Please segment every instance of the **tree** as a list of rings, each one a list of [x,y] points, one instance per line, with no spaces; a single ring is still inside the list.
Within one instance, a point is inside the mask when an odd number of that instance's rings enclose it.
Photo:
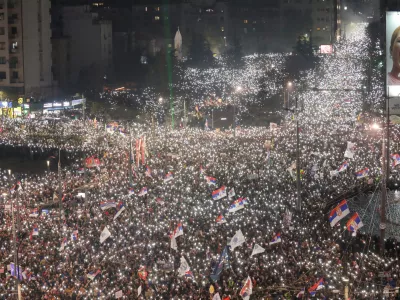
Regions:
[[[303,56],[311,56],[313,55],[312,46],[312,42],[308,35],[306,34],[304,35],[299,35],[297,39],[295,50],[297,53]]]
[[[213,54],[210,48],[210,46],[208,42],[204,37],[204,36],[198,33],[194,33],[192,37],[191,44],[189,50],[189,64],[193,66],[210,66],[213,62],[214,61]]]

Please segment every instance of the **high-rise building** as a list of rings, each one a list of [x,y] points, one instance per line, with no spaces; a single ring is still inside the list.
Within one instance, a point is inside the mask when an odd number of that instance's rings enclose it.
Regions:
[[[181,27],[180,29],[186,40],[190,43],[191,39],[194,34],[201,34],[209,44],[212,52],[216,55],[220,55],[225,51],[228,44],[227,39],[230,34],[229,2],[225,0],[185,0],[182,5],[181,14],[182,12]],[[184,55],[189,45],[188,43],[183,43],[183,47]]]
[[[63,35],[70,38],[70,76],[69,81],[72,85],[76,85],[78,81],[87,83],[93,87],[102,85],[107,78],[113,74],[113,53],[112,22],[101,18],[98,14],[93,12],[90,6],[69,6],[63,8],[62,13],[63,31]]]
[[[52,61],[51,57],[50,0],[0,0],[0,88],[12,88],[19,94],[23,94],[28,97],[32,97],[48,96],[52,94]]]
[[[311,33],[312,39],[312,43],[314,47],[318,48],[322,45],[332,45],[336,40],[337,21],[337,17],[336,0],[312,0],[312,28]]]

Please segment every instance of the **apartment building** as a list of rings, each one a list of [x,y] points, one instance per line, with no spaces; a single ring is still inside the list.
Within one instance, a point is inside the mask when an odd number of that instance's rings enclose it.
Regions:
[[[21,95],[29,97],[51,96],[53,87],[52,76],[51,43],[50,16],[50,0],[0,0],[0,88],[6,89],[9,88]]]
[[[62,54],[61,56],[69,58],[70,64],[68,79],[71,84],[76,85],[83,77],[95,86],[103,84],[103,79],[105,79],[113,73],[113,47],[112,24],[111,20],[105,20],[100,17],[98,13],[93,12],[90,6],[67,6],[62,9],[63,37],[69,37],[69,54]]]

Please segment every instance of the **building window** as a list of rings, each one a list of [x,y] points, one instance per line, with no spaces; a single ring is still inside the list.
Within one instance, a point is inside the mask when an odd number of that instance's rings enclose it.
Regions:
[[[4,27],[0,27],[0,35],[5,35],[5,28]]]
[[[221,31],[224,32],[224,27],[221,27]]]
[[[6,43],[4,42],[0,42],[0,50],[5,50],[6,48]]]
[[[18,72],[17,71],[13,71],[12,74],[12,79],[18,79]]]
[[[5,79],[6,79],[6,72],[0,72],[0,80]]]
[[[16,35],[18,33],[17,28],[18,27],[11,27],[11,33],[12,35]]]
[[[320,31],[320,28],[318,26],[317,31]]]
[[[4,20],[4,13],[0,13],[0,20]]]
[[[246,19],[242,22],[244,22],[244,24],[248,24],[248,20]]]
[[[160,17],[159,16],[155,16],[154,18],[156,21],[160,20]]]
[[[6,57],[0,57],[0,64],[6,64],[7,60],[6,61]]]
[[[148,7],[145,7],[145,11],[147,12],[148,11]]]
[[[160,11],[160,7],[156,7],[156,11]]]

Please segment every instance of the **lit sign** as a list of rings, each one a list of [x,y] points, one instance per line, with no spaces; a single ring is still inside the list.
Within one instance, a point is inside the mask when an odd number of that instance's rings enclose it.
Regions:
[[[321,45],[320,48],[320,53],[323,54],[332,54],[333,52],[333,46],[331,45]]]
[[[227,118],[221,118],[221,120],[227,120]]]
[[[64,101],[63,104],[64,108],[66,106],[70,106],[70,102],[68,101]]]
[[[24,109],[29,109],[30,107],[30,105],[28,104],[23,104]]]
[[[79,99],[75,100],[72,100],[72,106],[78,105],[83,103],[83,99]]]
[[[62,105],[62,103],[53,103],[53,107],[61,107]]]
[[[53,107],[53,104],[51,103],[46,103],[42,106],[45,108],[49,108]]]

